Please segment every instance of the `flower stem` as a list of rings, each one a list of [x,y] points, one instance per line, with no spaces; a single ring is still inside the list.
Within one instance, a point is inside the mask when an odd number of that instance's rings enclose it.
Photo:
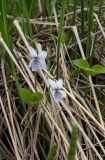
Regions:
[[[60,23],[58,36],[58,40],[57,51],[57,71],[56,72],[57,76],[57,80],[58,80],[59,74],[59,63],[60,53],[60,49],[62,38],[62,33],[64,21],[64,16],[66,4],[66,0],[62,0],[61,9]]]

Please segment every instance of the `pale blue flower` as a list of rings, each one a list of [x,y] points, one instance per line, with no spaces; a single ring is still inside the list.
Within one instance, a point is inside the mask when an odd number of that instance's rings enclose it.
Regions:
[[[44,69],[47,67],[45,60],[46,56],[47,56],[47,52],[46,51],[42,51],[37,54],[36,50],[34,48],[30,47],[28,49],[30,53],[31,57],[31,59],[29,65],[29,67],[33,70],[31,71],[36,71]]]
[[[63,83],[62,79],[61,79],[57,81],[56,82],[50,79],[48,80],[50,87],[51,85],[51,94],[55,102],[57,103],[63,99],[64,98],[66,98],[66,93],[62,90],[63,84]]]

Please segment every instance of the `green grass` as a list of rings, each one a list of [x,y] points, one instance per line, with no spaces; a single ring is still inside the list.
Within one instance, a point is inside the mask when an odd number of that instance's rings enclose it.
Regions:
[[[88,22],[87,27],[88,25],[87,36],[87,43],[86,52],[86,56],[87,58],[90,54],[91,44],[92,43],[91,38],[91,34],[93,27],[93,14],[94,4],[94,0],[89,0],[88,4],[89,2],[88,9],[87,18]]]
[[[84,0],[81,0],[81,35],[83,39],[84,37],[84,35],[85,31],[84,33],[85,25],[84,27],[85,17],[84,13],[85,15],[84,8]]]
[[[56,156],[56,160],[74,160],[75,154],[76,154],[78,160],[87,160],[96,159],[103,160],[105,153],[104,135],[105,131],[104,127],[105,123],[105,107],[104,103],[105,91],[104,76],[105,70],[104,37],[93,15],[95,12],[98,16],[100,22],[104,29],[104,8],[105,2],[102,0],[98,1],[94,0],[90,0],[86,1],[82,0],[79,1],[75,0],[37,0],[39,1],[31,0],[0,0],[0,32],[5,42],[12,54],[13,58],[11,59],[9,54],[2,42],[0,37],[0,153],[2,153],[3,158],[0,157],[1,160],[6,159],[16,159],[20,160],[24,159],[53,160]],[[31,58],[25,45],[22,37],[14,25],[13,20],[15,19],[19,20],[19,24],[28,43],[32,46],[39,52],[42,50],[47,52],[46,62],[48,62],[48,68],[44,71],[36,73],[32,73],[28,65]],[[55,80],[62,79],[63,81],[63,89],[67,95],[66,99],[57,104],[53,101],[48,83],[48,78],[51,78]],[[86,60],[81,57],[81,52],[79,48],[80,44],[73,31],[71,26],[77,26],[77,29]],[[79,131],[75,127],[72,132],[72,123],[76,123]],[[57,19],[59,26],[55,23]],[[20,88],[25,89],[25,92],[21,90]],[[78,135],[78,143],[77,140],[77,131]],[[17,57],[19,52],[20,57]],[[90,57],[90,50],[92,54]],[[69,138],[71,134],[72,139]],[[31,93],[36,91],[36,93]]]
[[[60,19],[60,24],[59,29],[58,38],[57,51],[57,72],[56,70],[57,76],[56,76],[58,80],[59,76],[59,72],[60,64],[59,65],[60,53],[61,46],[62,42],[61,44],[62,40],[62,34],[63,30],[64,18],[65,11],[66,5],[66,0],[62,0],[61,8]]]
[[[78,130],[78,127],[74,124],[72,128],[72,132],[71,136],[70,147],[67,160],[74,160],[75,158],[77,146]]]

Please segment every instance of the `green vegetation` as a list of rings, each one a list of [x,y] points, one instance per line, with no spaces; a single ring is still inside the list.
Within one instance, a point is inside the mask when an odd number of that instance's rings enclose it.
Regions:
[[[76,156],[75,157],[76,153],[77,143],[78,133],[78,129],[77,125],[73,125],[72,130],[71,139],[70,143],[70,147],[67,160],[74,160]]]
[[[97,0],[69,0],[29,0],[1,0],[0,3],[0,160],[27,160],[31,159],[44,160],[95,160],[97,159],[101,160],[105,159],[105,145],[104,141],[105,133],[105,31],[104,25],[105,17],[105,1],[103,0],[95,1]]]
[[[43,94],[42,94],[39,92],[32,93],[31,91],[25,88],[20,88],[20,92],[21,98],[23,101],[24,102],[27,104],[32,105],[40,103],[43,98]]]
[[[91,67],[87,60],[79,59],[77,59],[73,61],[74,65],[78,67],[83,70],[83,71],[87,73],[87,75],[92,75],[101,74],[105,73],[105,67],[101,65],[98,64],[94,65]]]

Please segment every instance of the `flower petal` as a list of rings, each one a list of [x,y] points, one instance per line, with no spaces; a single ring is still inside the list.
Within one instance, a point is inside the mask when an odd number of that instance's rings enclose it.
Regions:
[[[32,58],[37,57],[37,53],[35,49],[33,47],[29,47],[28,49]]]
[[[32,70],[33,71],[38,71],[39,69],[39,65],[38,61],[36,61],[33,59],[32,59],[29,64],[29,66]]]
[[[57,103],[62,99],[62,95],[59,91],[53,90],[52,92],[52,96],[55,102]]]
[[[64,80],[60,79],[56,82],[57,84],[57,88],[60,89],[61,89],[63,85],[63,81]]]
[[[56,89],[57,87],[57,83],[51,79],[49,77],[48,82],[52,89]]]
[[[47,52],[45,51],[41,51],[40,53],[39,51],[38,57],[40,58],[44,58],[45,59],[47,55]]]
[[[39,58],[38,62],[39,60],[39,69],[43,69],[47,68],[47,66],[44,58]]]
[[[67,97],[66,93],[62,90],[60,90],[61,95],[62,93],[62,98],[66,98]]]
[[[33,62],[34,62],[34,59],[31,59],[29,63],[29,69],[31,67]]]
[[[51,93],[53,98],[56,103],[60,102],[63,98],[66,98],[66,93],[64,91],[60,90],[52,90]]]

